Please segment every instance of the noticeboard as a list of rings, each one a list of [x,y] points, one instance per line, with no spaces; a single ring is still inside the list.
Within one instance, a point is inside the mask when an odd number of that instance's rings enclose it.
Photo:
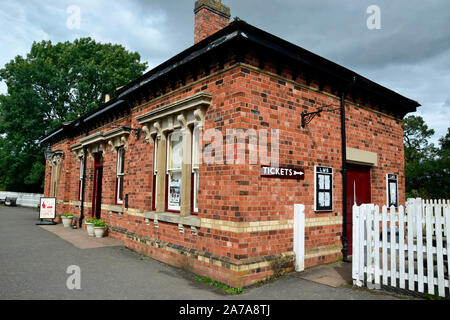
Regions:
[[[315,181],[314,204],[314,211],[333,211],[333,168],[320,166],[315,166]]]
[[[41,198],[40,201],[40,207],[39,218],[42,219],[55,219],[56,217],[56,198]]]

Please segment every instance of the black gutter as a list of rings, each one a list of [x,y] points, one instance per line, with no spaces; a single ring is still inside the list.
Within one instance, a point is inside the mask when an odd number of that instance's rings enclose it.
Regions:
[[[41,140],[38,142],[41,144],[53,137],[60,133],[64,131],[64,126],[60,126],[62,127],[55,129],[55,131],[47,136],[45,137]]]

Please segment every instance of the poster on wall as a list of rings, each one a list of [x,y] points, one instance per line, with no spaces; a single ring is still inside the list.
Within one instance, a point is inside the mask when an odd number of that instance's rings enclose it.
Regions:
[[[387,174],[387,198],[388,206],[393,206],[397,207],[398,205],[398,176],[395,174]]]
[[[180,204],[181,178],[181,173],[175,173],[170,176],[169,183],[168,208],[171,210],[180,210]]]

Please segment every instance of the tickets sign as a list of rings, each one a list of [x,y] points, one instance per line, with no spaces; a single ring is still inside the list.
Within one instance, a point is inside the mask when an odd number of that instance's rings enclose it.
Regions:
[[[55,219],[56,217],[56,198],[41,198],[40,201],[40,211],[39,218],[42,219]]]
[[[261,168],[261,177],[269,177],[278,178],[289,179],[304,180],[304,169],[298,168],[277,167],[263,166]]]

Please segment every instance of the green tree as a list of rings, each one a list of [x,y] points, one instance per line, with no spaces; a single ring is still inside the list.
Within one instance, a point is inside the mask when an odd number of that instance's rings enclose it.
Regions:
[[[6,95],[0,95],[0,188],[15,191],[23,191],[38,192],[42,191],[44,168],[43,147],[38,144],[38,139],[57,127],[64,121],[71,121],[101,104],[106,94],[114,95],[116,89],[141,75],[147,67],[147,63],[140,61],[140,55],[135,52],[129,52],[121,45],[97,43],[90,38],[82,38],[74,41],[54,44],[50,41],[34,42],[26,57],[18,56],[0,69],[0,81],[5,81],[9,90]]]
[[[450,127],[447,134],[439,140],[440,147],[436,148],[433,144],[428,142],[428,139],[434,134],[434,130],[429,128],[420,116],[410,116],[405,118],[403,123],[404,127],[405,162],[406,197],[421,197],[427,199],[446,199],[450,198],[450,148]]]
[[[435,131],[429,128],[428,127],[422,117],[412,115],[407,117],[403,121],[404,136],[405,156],[405,160],[407,163],[411,162],[422,161],[433,157],[436,151],[434,145],[429,143],[428,140],[430,138],[434,135]]]

